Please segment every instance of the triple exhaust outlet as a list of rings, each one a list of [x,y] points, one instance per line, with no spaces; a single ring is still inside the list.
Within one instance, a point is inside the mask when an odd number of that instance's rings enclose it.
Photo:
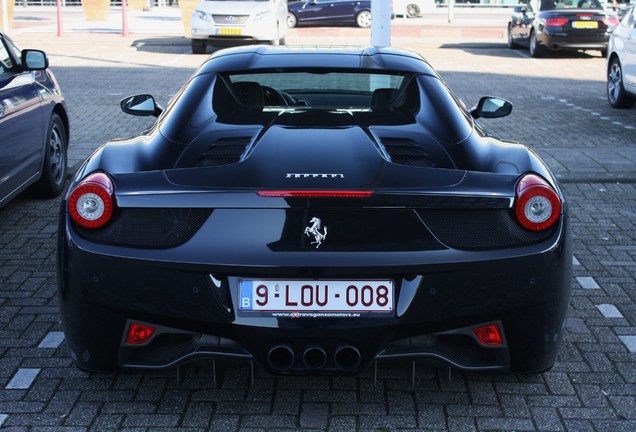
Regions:
[[[269,366],[273,369],[280,372],[286,371],[293,368],[296,362],[296,354],[293,348],[287,344],[279,344],[272,347],[268,352],[267,359]],[[359,350],[353,345],[344,344],[338,346],[333,354],[333,363],[338,370],[349,371],[356,369],[361,364],[361,355]],[[326,351],[322,346],[316,345],[312,345],[304,348],[302,355],[302,365],[307,369],[321,369],[327,364],[328,356]]]

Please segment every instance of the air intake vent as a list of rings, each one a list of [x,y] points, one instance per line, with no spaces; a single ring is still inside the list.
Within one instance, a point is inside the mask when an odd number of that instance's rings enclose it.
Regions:
[[[251,137],[239,137],[235,138],[225,138],[215,141],[201,157],[198,161],[196,165],[200,167],[203,166],[221,166],[234,164],[240,161],[242,155],[251,141]]]
[[[436,167],[435,162],[427,152],[413,140],[397,138],[382,138],[382,143],[390,157],[391,161],[396,164],[419,167]]]

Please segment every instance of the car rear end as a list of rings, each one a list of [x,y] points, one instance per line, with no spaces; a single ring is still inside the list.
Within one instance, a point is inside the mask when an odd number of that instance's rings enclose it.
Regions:
[[[602,10],[590,9],[565,10],[540,11],[537,28],[538,28],[537,40],[545,47],[552,50],[566,50],[595,49],[606,51],[608,46],[609,36],[618,24],[618,18],[609,15]]]
[[[377,361],[427,359],[467,370],[541,372],[553,366],[563,334],[570,294],[571,256],[566,200],[547,167],[525,147],[479,136],[439,79],[429,69],[419,73],[350,70],[346,62],[361,63],[359,55],[340,54],[341,69],[326,68],[257,69],[265,57],[232,52],[233,66],[245,55],[253,70],[197,74],[162,119],[163,123],[142,139],[116,142],[99,150],[79,171],[61,208],[58,253],[60,306],[68,344],[79,367],[92,370],[171,367],[198,358],[245,360],[275,373],[324,375],[355,374]],[[263,105],[263,97],[232,98],[231,92],[261,87],[272,97],[274,86],[284,90],[285,103]],[[361,59],[390,70],[395,57]],[[174,127],[180,117],[189,119],[187,128]]]

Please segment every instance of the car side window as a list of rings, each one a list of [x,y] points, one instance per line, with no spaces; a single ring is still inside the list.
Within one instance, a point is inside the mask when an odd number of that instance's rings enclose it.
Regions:
[[[4,42],[4,40],[0,39],[0,74],[6,73],[12,70],[15,66],[11,58]]]

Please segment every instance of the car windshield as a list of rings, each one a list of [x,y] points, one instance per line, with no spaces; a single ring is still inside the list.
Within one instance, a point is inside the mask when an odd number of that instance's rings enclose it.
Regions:
[[[598,0],[541,0],[540,11],[559,9],[578,9],[582,8],[587,9],[602,9],[602,5],[600,4]]]
[[[250,104],[245,101],[263,101],[263,106],[300,106],[336,109],[369,109],[383,104],[388,106],[398,102],[411,75],[402,73],[380,73],[362,72],[358,70],[353,72],[295,71],[263,73],[244,73],[230,74],[225,77],[239,101]]]

